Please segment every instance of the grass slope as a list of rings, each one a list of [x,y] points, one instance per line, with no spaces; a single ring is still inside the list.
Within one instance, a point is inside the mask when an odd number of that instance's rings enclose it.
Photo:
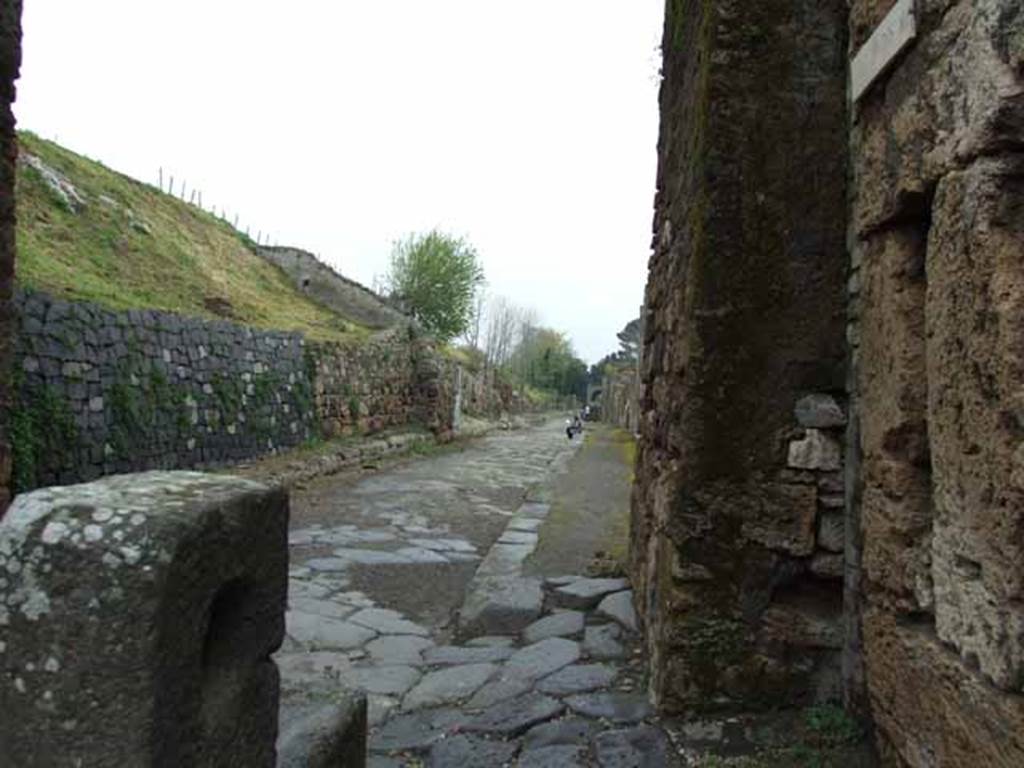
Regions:
[[[27,132],[19,133],[21,148],[67,178],[86,202],[76,213],[34,168],[19,162],[17,182],[17,282],[24,287],[43,291],[71,300],[88,300],[116,309],[150,308],[209,318],[218,317],[264,328],[305,331],[310,338],[340,340],[365,337],[367,330],[299,293],[284,273],[255,254],[251,242],[226,223],[204,211]]]

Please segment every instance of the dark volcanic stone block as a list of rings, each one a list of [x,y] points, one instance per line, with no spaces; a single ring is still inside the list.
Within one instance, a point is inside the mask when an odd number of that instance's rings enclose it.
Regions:
[[[41,490],[18,497],[0,524],[0,563],[7,574],[0,587],[0,750],[9,765],[273,766],[277,723],[279,674],[269,655],[282,643],[287,583],[287,494],[247,480],[190,473],[153,473],[109,478],[90,484]]]

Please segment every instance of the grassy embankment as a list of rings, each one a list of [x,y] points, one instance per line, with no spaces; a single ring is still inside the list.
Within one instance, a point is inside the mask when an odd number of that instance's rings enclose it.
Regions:
[[[44,179],[38,170],[20,162],[17,180],[17,282],[25,288],[45,291],[63,299],[92,301],[113,309],[159,309],[192,316],[224,319],[261,328],[302,331],[313,340],[356,340],[368,336],[367,330],[299,293],[284,273],[255,254],[253,243],[230,225],[207,212],[27,132],[19,134],[22,151],[35,156],[69,181],[85,202],[75,211]]]

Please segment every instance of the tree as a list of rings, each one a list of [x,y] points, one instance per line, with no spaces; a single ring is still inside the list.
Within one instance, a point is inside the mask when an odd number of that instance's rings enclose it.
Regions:
[[[508,364],[515,346],[517,337],[521,330],[526,312],[513,304],[506,297],[496,296],[490,302],[487,309],[487,320],[484,348],[487,365],[493,368],[502,368]]]
[[[462,239],[435,230],[425,234],[413,234],[394,245],[387,281],[391,296],[395,298],[430,332],[442,341],[448,341],[466,331],[470,325],[476,293],[484,283],[484,274],[475,249]]]
[[[564,334],[548,328],[524,324],[519,341],[512,356],[511,365],[512,372],[519,381],[537,389],[560,394],[574,394],[582,398],[586,390],[587,376],[587,365],[576,356],[570,341]]]
[[[640,334],[640,318],[636,318],[628,323],[617,335],[620,345],[620,350],[624,358],[631,361],[637,360],[641,341]]]

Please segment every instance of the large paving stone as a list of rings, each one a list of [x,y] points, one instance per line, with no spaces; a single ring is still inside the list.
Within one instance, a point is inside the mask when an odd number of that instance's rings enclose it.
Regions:
[[[396,554],[408,559],[411,562],[419,564],[446,564],[450,562],[448,558],[438,552],[428,549],[416,547],[406,547],[396,550]]]
[[[528,626],[523,632],[523,638],[528,643],[534,643],[550,637],[560,637],[576,635],[584,630],[584,614],[577,611],[565,611],[552,614],[541,619]]]
[[[348,620],[352,623],[367,627],[381,634],[390,635],[414,635],[425,636],[429,635],[429,630],[404,618],[401,613],[389,609],[375,608],[366,608],[350,616]]]
[[[464,735],[458,735],[433,744],[427,765],[431,768],[469,768],[491,766],[498,767],[507,764],[514,756],[517,748],[516,744]]]
[[[533,689],[533,681],[526,679],[497,679],[487,683],[478,690],[470,699],[466,705],[469,710],[486,709],[500,702],[517,697]]]
[[[585,654],[593,659],[603,660],[622,659],[627,655],[625,647],[618,641],[622,634],[621,628],[614,624],[603,625],[586,627],[584,634],[583,647]]]
[[[277,746],[276,768],[313,768],[329,766],[362,764],[366,753],[367,711],[366,700],[361,696],[337,696],[334,700],[310,702],[302,704],[293,703],[280,710]],[[238,761],[226,756],[233,765],[253,765],[250,761]],[[218,765],[229,764],[224,760],[204,761],[204,763]]]
[[[599,724],[594,721],[573,717],[569,717],[559,720],[543,723],[532,728],[526,733],[523,739],[524,750],[554,745],[576,745],[588,743],[593,735],[600,730]]]
[[[650,726],[640,726],[635,728],[602,732],[594,739],[593,749],[600,768],[662,768],[668,764],[669,746],[667,738],[661,730]]]
[[[539,617],[543,604],[543,595],[539,580],[511,576],[505,577],[475,579],[460,612],[460,628],[465,632],[473,634],[500,634],[517,633]]]
[[[375,662],[384,665],[420,665],[424,663],[422,656],[424,650],[433,647],[434,643],[430,639],[412,635],[384,635],[366,644],[364,648]]]
[[[314,583],[304,579],[290,579],[288,586],[288,594],[289,600],[296,598],[322,599],[327,597],[331,591],[326,585]]]
[[[403,702],[403,709],[408,710],[424,707],[430,707],[456,702],[471,696],[496,672],[497,668],[494,664],[471,664],[446,668],[428,673],[406,696]]]
[[[343,619],[352,614],[356,608],[328,599],[316,599],[304,597],[289,597],[289,609],[309,614],[313,614],[338,619]]]
[[[515,645],[515,638],[510,636],[496,635],[491,636],[485,636],[474,638],[468,641],[466,645],[472,647],[510,647]]]
[[[556,699],[536,693],[531,693],[519,698],[507,700],[494,705],[466,724],[463,728],[468,731],[484,732],[509,737],[517,736],[537,724],[552,719],[564,711],[565,705]]]
[[[367,712],[368,722],[371,728],[379,726],[396,710],[400,703],[400,699],[391,696],[376,694],[367,694]]]
[[[329,572],[342,571],[349,567],[351,563],[348,559],[344,559],[339,557],[322,557],[320,558],[315,558],[305,561],[305,566],[314,571],[325,571]]]
[[[577,642],[561,638],[548,638],[518,650],[507,662],[502,674],[503,678],[539,679],[577,661],[580,657],[580,646]]]
[[[339,530],[339,532],[350,540],[365,543],[382,543],[392,541],[396,539],[396,534],[390,531],[378,529],[370,530],[349,530]]]
[[[418,547],[441,552],[461,552],[471,554],[476,552],[476,547],[467,541],[461,539],[443,538],[436,539],[420,538],[408,539],[410,544]]]
[[[520,755],[516,764],[517,768],[583,768],[587,765],[586,761],[586,750],[583,746],[567,745],[562,744],[524,750]]]
[[[460,711],[451,709],[436,709],[407,714],[403,714],[393,717],[370,737],[370,750],[378,752],[409,751],[421,751],[426,749],[433,743],[444,736],[448,731],[460,725],[466,718]]]
[[[589,665],[572,665],[564,668],[540,681],[537,686],[538,690],[547,694],[560,696],[590,691],[608,687],[613,681],[617,673],[614,667],[604,664],[593,664]]]
[[[633,593],[631,589],[607,595],[599,604],[596,611],[598,615],[612,619],[631,632],[637,632],[637,619],[633,604]]]
[[[358,591],[349,591],[347,592],[340,592],[332,596],[332,600],[350,605],[359,608],[370,608],[375,606],[375,603],[362,592]]]
[[[566,586],[580,580],[585,577],[577,575],[565,575],[561,576],[548,577],[544,579],[544,583],[545,587],[551,589]]]
[[[279,670],[282,687],[289,689],[316,686],[340,680],[342,675],[350,670],[353,665],[351,657],[343,652],[322,651],[312,652],[278,653],[273,658]]]
[[[344,650],[360,647],[377,636],[376,632],[371,629],[346,621],[289,610],[286,615],[287,633],[298,642],[313,650]]]
[[[333,551],[337,558],[348,563],[357,563],[363,565],[405,565],[411,563],[409,559],[397,553],[379,550],[369,550],[345,548],[340,548]],[[306,564],[312,566],[311,561]]]
[[[515,653],[515,649],[508,647],[476,647],[454,646],[442,646],[427,650],[424,654],[424,660],[430,665],[455,665],[505,661]]]
[[[409,764],[404,760],[384,755],[377,755],[371,754],[367,759],[366,768],[405,768]]]
[[[347,670],[341,673],[341,681],[348,687],[375,694],[401,696],[411,689],[421,677],[421,671],[409,666],[365,666]]]
[[[640,721],[651,714],[651,707],[644,696],[637,694],[610,692],[580,694],[570,697],[565,701],[571,709],[578,714],[589,717],[606,719],[618,723],[635,723]]]
[[[565,586],[559,587],[551,593],[554,603],[562,607],[582,609],[589,609],[595,607],[605,595],[630,588],[627,579],[583,578]]]

